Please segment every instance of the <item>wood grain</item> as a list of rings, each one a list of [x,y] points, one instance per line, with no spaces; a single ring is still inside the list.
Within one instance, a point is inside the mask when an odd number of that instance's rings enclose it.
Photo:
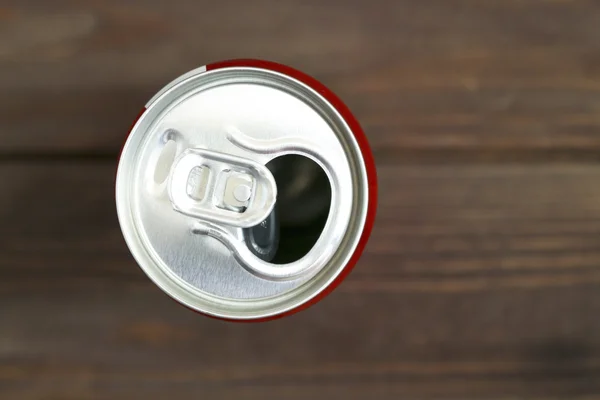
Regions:
[[[180,395],[203,393],[214,397],[277,398],[323,397],[332,392],[339,398],[363,398],[372,392],[390,400],[402,394],[413,396],[577,396],[597,392],[600,357],[600,272],[597,267],[600,256],[600,194],[595,184],[600,178],[600,167],[575,165],[545,166],[389,166],[380,168],[381,200],[377,222],[368,250],[350,278],[323,303],[288,320],[251,326],[216,322],[199,316],[173,303],[146,279],[126,250],[116,220],[113,197],[114,164],[101,161],[73,164],[67,161],[41,164],[6,162],[0,167],[0,178],[9,188],[0,198],[2,259],[0,263],[0,338],[0,390],[9,398],[35,399],[42,393],[55,398],[103,399],[156,398],[174,389]],[[33,207],[42,192],[44,207]]]
[[[346,290],[436,291],[487,290],[492,288],[563,284],[595,282],[600,276],[596,267],[600,256],[600,193],[596,184],[600,179],[600,167],[575,165],[541,166],[442,166],[382,166],[378,171],[380,198],[375,228],[361,267],[354,274],[362,283],[348,284]],[[6,162],[0,165],[0,179],[7,186],[0,199],[1,234],[0,287],[14,279],[26,284],[30,276],[43,278],[30,283],[48,285],[67,282],[72,278],[143,280],[129,255],[118,226],[114,201],[115,163],[93,160],[88,162]]]
[[[432,0],[427,2],[381,1],[369,8],[362,0],[258,1],[180,1],[175,3],[158,1],[54,1],[51,8],[38,1],[4,0],[0,30],[0,130],[7,133],[0,143],[0,153],[117,154],[132,120],[152,94],[176,76],[199,65],[221,59],[245,57],[266,58],[296,66],[324,81],[348,103],[365,127],[379,162],[399,159],[413,161],[449,158],[487,160],[596,159],[600,145],[600,57],[597,46],[600,39],[600,7],[589,1]]]
[[[1,0],[0,5],[0,371],[0,400],[115,400],[181,398],[234,399],[557,399],[591,399],[600,397],[600,51],[600,4],[590,0],[379,0],[257,0],[253,1],[159,0]],[[183,72],[212,61],[242,57],[264,58],[292,65],[322,80],[346,101],[366,130],[377,160],[380,198],[375,230],[363,257],[347,281],[321,303],[290,318],[266,324],[229,324],[201,317],[177,305],[150,282],[134,262],[122,238],[116,217],[114,189],[117,155],[131,123],[145,102],[162,86]]]

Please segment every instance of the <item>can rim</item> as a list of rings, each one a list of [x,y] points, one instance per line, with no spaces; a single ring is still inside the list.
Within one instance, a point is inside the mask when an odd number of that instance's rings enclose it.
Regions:
[[[377,205],[377,182],[375,162],[367,138],[359,123],[345,103],[326,86],[314,78],[294,68],[275,62],[256,59],[234,59],[213,63],[196,69],[192,72],[200,70],[212,71],[230,68],[238,68],[242,67],[263,69],[286,75],[302,83],[318,93],[336,110],[348,126],[354,137],[360,150],[366,173],[368,190],[366,215],[361,235],[353,252],[346,263],[334,279],[316,295],[300,305],[278,314],[257,318],[239,319],[209,314],[190,307],[170,296],[177,303],[195,312],[214,319],[233,322],[261,322],[273,320],[285,317],[306,309],[317,303],[336,289],[352,270],[362,254],[370,236],[374,223]],[[129,132],[128,136],[146,111],[150,101],[135,120]]]
[[[348,262],[334,280],[318,294],[303,304],[295,308],[276,315],[255,319],[232,319],[208,315],[212,318],[229,321],[242,322],[255,322],[268,321],[286,317],[306,309],[319,302],[337,288],[350,273],[363,253],[373,228],[377,206],[378,189],[375,162],[371,149],[365,134],[358,121],[348,107],[340,98],[321,82],[309,75],[286,65],[271,61],[254,59],[232,59],[206,65],[207,71],[227,68],[244,67],[260,68],[288,75],[315,90],[331,104],[347,123],[355,137],[362,155],[367,175],[368,189],[367,209],[365,222],[361,236],[355,249]],[[204,315],[208,314],[193,310]]]

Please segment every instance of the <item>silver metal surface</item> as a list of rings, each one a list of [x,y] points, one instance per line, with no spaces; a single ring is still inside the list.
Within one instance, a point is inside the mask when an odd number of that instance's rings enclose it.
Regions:
[[[299,306],[317,295],[337,277],[355,249],[364,225],[368,200],[366,171],[358,145],[347,124],[334,108],[318,93],[302,83],[285,75],[258,68],[229,68],[206,72],[202,67],[171,83],[148,103],[147,110],[133,128],[123,150],[117,176],[116,195],[118,215],[126,242],[140,266],[159,287],[186,306],[216,316],[238,319],[250,319],[276,315]],[[323,232],[310,252],[298,261],[282,265],[271,264],[256,257],[244,243],[242,228],[258,224],[272,209],[277,191],[272,176],[264,165],[274,158],[288,154],[299,154],[310,158],[323,168],[332,186],[331,208]]]
[[[274,178],[266,167],[251,160],[202,149],[190,148],[177,157],[170,170],[168,185],[169,196],[173,210],[177,211],[187,216],[209,222],[221,224],[239,228],[246,228],[254,226],[266,219],[275,205],[277,188]],[[248,199],[244,201],[238,201],[234,195],[234,191],[240,187],[244,189],[244,185],[248,185]],[[193,187],[193,192],[190,196],[190,187]]]

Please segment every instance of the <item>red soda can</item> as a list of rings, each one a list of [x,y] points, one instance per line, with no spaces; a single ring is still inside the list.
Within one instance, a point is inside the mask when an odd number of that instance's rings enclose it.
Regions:
[[[291,314],[315,303],[335,288],[348,274],[358,260],[367,242],[375,218],[377,191],[375,164],[366,138],[358,122],[340,99],[318,81],[294,69],[277,63],[255,60],[234,60],[207,65],[183,75],[158,92],[147,104],[131,131],[121,153],[116,182],[116,201],[119,220],[126,243],[140,267],[157,286],[186,307],[207,315],[227,320],[246,321],[267,320]]]

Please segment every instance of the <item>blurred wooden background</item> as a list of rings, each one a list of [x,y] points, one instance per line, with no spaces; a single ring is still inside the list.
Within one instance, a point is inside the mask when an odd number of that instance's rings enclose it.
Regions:
[[[0,0],[0,399],[202,399],[593,398],[600,393],[600,3],[592,0],[375,0],[232,1]],[[381,196],[376,226],[366,253],[349,279],[324,302],[289,319],[258,325],[224,323],[200,317],[172,302],[148,281],[129,254],[117,224],[113,188],[118,152],[140,107],[162,86],[183,72],[216,60],[244,57],[264,58],[292,65],[322,80],[345,100],[365,127],[377,161]]]

